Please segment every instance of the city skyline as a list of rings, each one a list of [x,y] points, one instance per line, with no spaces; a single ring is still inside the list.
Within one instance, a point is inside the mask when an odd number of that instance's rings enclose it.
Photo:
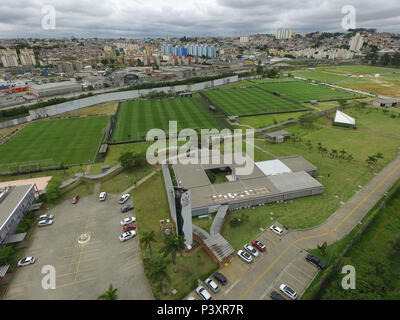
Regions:
[[[376,3],[371,1],[338,1],[334,3],[315,1],[285,1],[287,2],[252,0],[248,1],[230,0],[185,1],[175,0],[166,3],[158,0],[146,1],[104,1],[95,4],[93,0],[60,2],[61,1],[22,0],[18,11],[4,3],[0,3],[0,39],[23,38],[52,38],[75,37],[124,38],[139,39],[148,37],[159,38],[165,37],[198,36],[236,37],[245,34],[274,34],[278,28],[289,28],[298,33],[319,31],[324,32],[344,32],[341,23],[344,16],[341,9],[346,5],[352,5],[356,10],[356,28],[376,28],[381,32],[398,32],[400,25],[400,9],[395,1],[388,1],[376,7]],[[42,21],[47,13],[41,11],[47,5],[53,6],[56,13],[56,28],[48,30],[42,29]]]

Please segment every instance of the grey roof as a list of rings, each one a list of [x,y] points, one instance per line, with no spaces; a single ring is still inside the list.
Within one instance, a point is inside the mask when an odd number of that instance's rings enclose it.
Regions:
[[[291,133],[287,131],[283,130],[277,130],[279,131],[269,132],[263,133],[263,135],[273,138],[279,137],[282,136],[291,136]]]
[[[11,187],[11,188],[5,198],[0,203],[0,229],[6,221],[16,208],[21,200],[23,199],[26,194],[34,185],[35,184],[29,184],[27,185],[20,185]]]
[[[23,241],[25,238],[27,233],[26,232],[24,233],[20,233],[11,235],[7,238],[6,243],[7,244],[19,242]]]
[[[321,188],[322,186],[320,183],[304,171],[293,173],[284,173],[280,175],[274,176],[269,177],[272,183],[282,192],[290,192],[297,191],[302,189]]]
[[[309,172],[317,170],[317,167],[302,157],[297,155],[292,155],[294,156],[288,156],[279,158],[279,160],[292,170],[292,172],[304,171]]]

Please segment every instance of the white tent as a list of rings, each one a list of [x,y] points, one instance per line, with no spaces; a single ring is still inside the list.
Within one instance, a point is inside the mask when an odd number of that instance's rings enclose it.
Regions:
[[[349,127],[354,127],[356,126],[355,119],[344,113],[338,110],[337,110],[333,124],[335,125],[339,125]]]

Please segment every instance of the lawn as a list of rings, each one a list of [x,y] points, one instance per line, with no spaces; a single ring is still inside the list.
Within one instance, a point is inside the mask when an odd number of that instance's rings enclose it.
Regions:
[[[386,126],[385,130],[395,133],[399,131],[398,119],[393,119],[381,112],[370,114],[365,111],[361,111],[356,115],[358,125],[366,130],[335,129],[329,120],[319,119],[318,125],[310,126],[295,125],[284,129],[293,134],[297,133],[301,138],[302,142],[294,142],[290,140],[282,144],[275,144],[257,140],[254,143],[278,156],[300,155],[315,165],[319,171],[317,180],[324,185],[324,194],[316,196],[290,200],[280,204],[269,204],[265,206],[232,212],[227,218],[223,228],[223,235],[235,248],[239,248],[244,243],[258,234],[260,227],[266,227],[276,220],[292,229],[313,227],[322,223],[340,207],[340,201],[346,202],[359,189],[358,185],[363,186],[373,178],[374,172],[378,172],[388,163],[398,155],[400,144],[400,139],[386,135],[379,134],[368,130],[372,117],[381,129]],[[344,149],[348,154],[352,154],[355,160],[351,162],[335,158],[319,153],[317,149],[318,141],[329,150],[334,149],[340,150]],[[385,157],[372,169],[368,167],[365,160],[368,156],[382,151]],[[237,217],[241,217],[245,222],[237,228],[232,228],[228,222]],[[311,142],[313,147],[310,152],[306,145],[307,141]],[[322,124],[328,128],[318,126]],[[350,109],[345,110],[351,114]],[[355,109],[354,113],[359,112]]]
[[[112,140],[115,142],[120,142],[145,139],[148,131],[154,128],[163,129],[168,135],[169,121],[176,120],[178,123],[178,130],[186,128],[199,129],[211,129],[220,127],[216,121],[207,110],[203,106],[199,104],[196,98],[177,98],[175,99],[168,99],[124,102],[120,105],[118,117]]]
[[[109,118],[103,115],[98,117],[91,117],[70,119],[52,120],[45,120],[32,123],[19,132],[8,142],[4,145],[0,146],[0,165],[25,162],[51,162],[58,167],[62,163],[65,165],[76,165],[88,163],[93,161],[95,157],[101,141],[103,131]]]
[[[250,126],[254,128],[255,129],[259,129],[283,122],[289,120],[295,119],[299,117],[304,114],[308,113],[311,111],[306,111],[304,112],[282,113],[278,114],[260,115],[256,116],[244,117],[239,118],[239,125]],[[244,126],[243,129],[245,129]]]
[[[262,84],[258,86],[270,91],[277,92],[284,96],[300,102],[304,102],[312,100],[328,100],[349,99],[357,97],[353,94],[335,89],[331,88],[324,87],[319,85],[315,85],[303,82],[284,82],[280,83],[274,83]]]
[[[237,88],[239,89],[206,90],[201,93],[208,98],[213,104],[221,109],[226,113],[230,115],[244,116],[244,115],[276,113],[281,113],[285,112],[306,110],[306,107],[286,100],[257,88]]]
[[[292,75],[302,78],[313,80],[330,83],[333,84],[341,85],[345,83],[360,82],[365,81],[364,79],[357,77],[352,76],[352,77],[345,75],[340,75],[332,73],[317,71],[294,71],[296,72],[291,72]]]
[[[160,256],[159,250],[164,247],[164,236],[159,226],[159,221],[163,219],[171,219],[162,173],[160,172],[154,176],[132,192],[135,204],[136,212],[137,224],[139,239],[142,232],[154,231],[156,240],[152,245],[153,256]],[[213,260],[204,249],[202,249],[191,256],[177,256],[178,273],[174,273],[172,263],[169,264],[168,271],[170,278],[167,285],[167,295],[163,296],[157,285],[149,281],[151,287],[157,299],[167,300],[176,299],[182,299],[197,286],[197,279],[204,279],[217,269],[218,265]],[[142,256],[144,260],[149,257],[149,252],[147,248],[142,248]],[[151,267],[145,262],[145,271],[148,278]],[[171,292],[175,288],[178,292],[177,296],[173,296]]]

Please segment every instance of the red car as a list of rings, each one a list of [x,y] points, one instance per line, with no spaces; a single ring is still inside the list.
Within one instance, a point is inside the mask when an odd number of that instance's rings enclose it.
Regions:
[[[79,196],[77,195],[75,196],[74,196],[72,200],[72,204],[76,204],[79,200]]]
[[[257,240],[254,240],[251,242],[253,246],[257,248],[258,250],[262,252],[266,251],[266,246],[261,242]]]
[[[136,224],[131,223],[126,225],[123,227],[123,232],[126,232],[136,229]]]

